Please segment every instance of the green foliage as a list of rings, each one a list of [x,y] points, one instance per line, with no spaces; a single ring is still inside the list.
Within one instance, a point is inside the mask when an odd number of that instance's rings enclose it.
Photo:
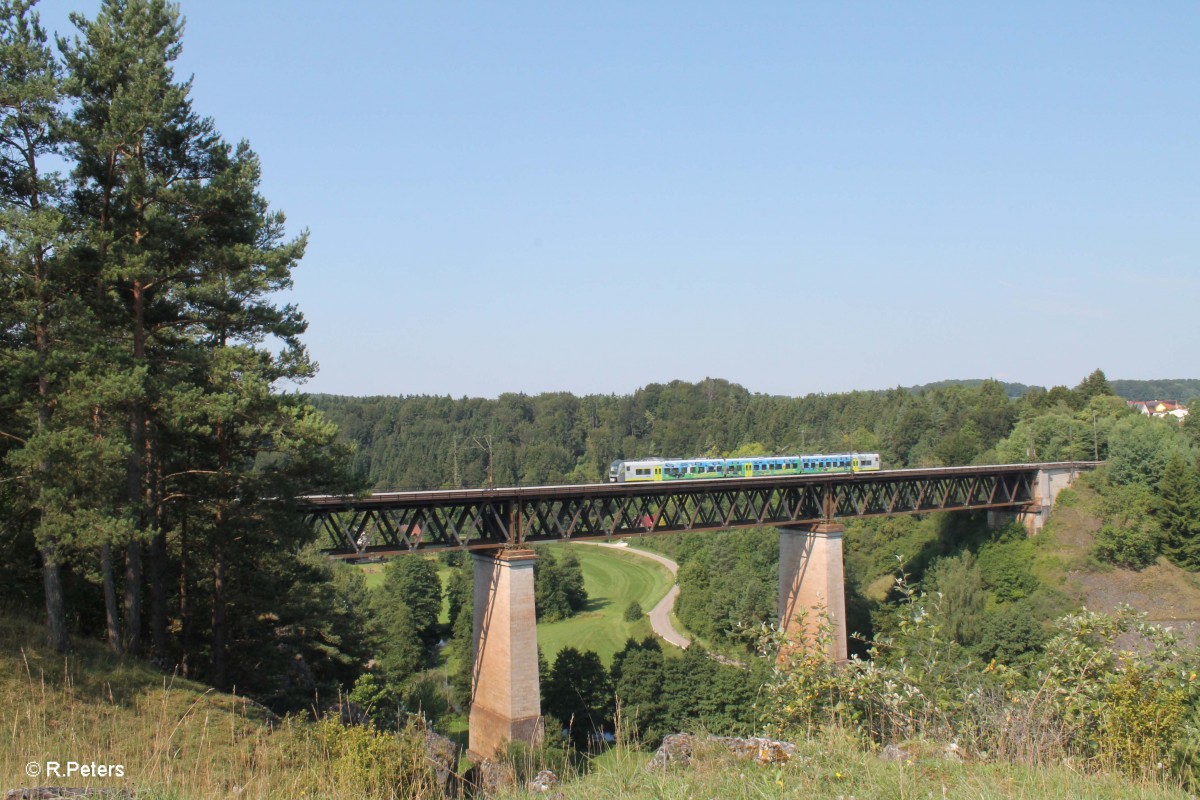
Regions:
[[[1183,457],[1186,452],[1185,442],[1179,435],[1178,427],[1173,421],[1147,417],[1140,415],[1130,415],[1118,422],[1113,428],[1110,435],[1108,462],[1110,478],[1113,482],[1120,485],[1139,483],[1153,488],[1161,480],[1166,466],[1173,454]]]
[[[473,609],[473,590],[474,568],[472,559],[460,559],[457,564],[453,564],[444,588],[444,592],[447,599],[448,623],[453,631],[461,612],[465,611],[469,618]]]
[[[542,690],[544,712],[560,720],[568,727],[572,741],[583,750],[606,731],[611,731],[611,722],[614,709],[612,689],[608,675],[597,654],[591,651],[581,652],[570,646],[559,651]]]
[[[1187,402],[1200,397],[1200,379],[1185,379],[1181,380],[1112,380],[1111,385],[1115,393],[1125,400],[1173,400],[1181,402]]]
[[[1102,526],[1095,535],[1094,554],[1100,561],[1129,569],[1140,570],[1154,563],[1158,552],[1158,538],[1152,528],[1146,525],[1140,525],[1132,527],[1122,527],[1109,524]]]
[[[490,469],[496,483],[539,484],[604,480],[611,460],[652,455],[673,456],[731,453],[830,452],[847,449],[881,452],[887,466],[972,462],[1009,434],[1025,401],[1012,401],[1001,383],[991,381],[931,388],[915,393],[901,389],[796,398],[756,395],[726,381],[707,379],[698,383],[650,384],[628,396],[504,395],[496,399],[428,397],[356,398],[317,396],[313,402],[340,425],[347,440],[358,444],[354,467],[376,488],[427,488],[486,485]],[[1077,446],[1082,452],[1086,426],[1079,425]]]
[[[534,565],[535,583],[535,604],[538,620],[550,622],[568,618],[584,608],[588,599],[580,563],[574,552],[568,550],[559,557],[555,557],[550,549],[542,548]]]
[[[673,732],[666,728],[667,700],[664,696],[665,660],[657,639],[650,637],[639,643],[630,638],[622,650],[615,654],[610,671],[616,702],[620,707],[624,724],[635,733],[640,741],[649,746],[656,746],[664,736]]]
[[[628,604],[623,614],[623,618],[628,622],[635,622],[641,619],[645,614],[640,603],[635,600]]]
[[[1028,602],[1016,602],[1008,604],[983,618],[981,629],[978,633],[975,651],[983,660],[999,662],[1013,668],[1031,662],[1048,637],[1041,623],[1035,617]]]
[[[1163,535],[1163,553],[1175,564],[1185,569],[1194,570],[1200,569],[1200,474],[1195,463],[1182,457],[1179,453],[1174,453],[1167,462],[1157,487],[1158,500],[1155,515]]]
[[[1013,525],[1013,532],[1006,538],[1000,538],[981,547],[978,556],[978,566],[983,578],[984,584],[999,602],[1009,602],[1028,597],[1039,584],[1030,567],[1035,554],[1035,545],[1025,537],[1020,525]]]
[[[661,727],[662,732],[706,731],[722,735],[747,736],[753,734],[758,722],[756,704],[757,690],[766,676],[761,672],[765,664],[753,663],[748,668],[719,663],[699,644],[693,644],[678,658],[664,659],[662,683],[660,688],[662,708]],[[650,720],[646,733],[653,734],[656,730]],[[622,679],[628,685],[630,677],[623,672]]]
[[[766,708],[770,728],[782,736],[805,734],[830,726],[846,727],[875,742],[927,740],[956,742],[968,752],[988,752],[992,757],[1042,764],[1078,757],[1095,769],[1148,777],[1172,762],[1180,776],[1191,776],[1194,766],[1178,742],[1197,740],[1191,711],[1200,699],[1196,681],[1197,653],[1181,649],[1177,638],[1167,630],[1146,624],[1126,609],[1112,615],[1084,612],[1063,617],[1043,647],[1041,627],[1016,603],[1007,618],[991,617],[983,648],[992,660],[984,670],[973,666],[968,654],[942,635],[937,596],[915,591],[901,576],[897,584],[902,598],[888,627],[896,633],[873,642],[870,660],[853,659],[843,668],[834,667],[814,648],[782,646],[777,632],[765,631],[762,643],[769,652],[780,653]],[[1123,650],[1117,643],[1134,634],[1140,642],[1135,650]],[[831,634],[825,624],[817,640]]]
[[[417,636],[430,645],[437,641],[438,621],[442,606],[442,586],[435,562],[427,558],[412,557],[392,559],[385,568],[385,577],[382,585],[371,599],[377,611],[375,615],[391,628],[395,629],[394,616],[405,611],[408,622],[414,629]]]
[[[693,534],[678,541],[662,544],[682,564],[676,577],[681,590],[674,610],[682,623],[690,630],[711,642],[740,647],[744,645],[737,632],[740,628],[776,618],[778,534],[771,529],[754,529],[717,534]]]
[[[978,639],[988,597],[981,570],[977,564],[974,554],[970,550],[938,560],[926,573],[925,584],[943,600],[938,606],[939,616],[938,623],[946,635],[961,644],[968,645]]]
[[[1086,406],[1095,396],[1111,396],[1115,394],[1113,389],[1102,370],[1096,369],[1075,388],[1073,393],[1081,407]]]
[[[426,755],[423,728],[414,720],[397,733],[382,732],[366,726],[343,725],[335,719],[327,717],[316,724],[312,734],[320,747],[320,758],[326,762],[336,781],[349,796],[370,797],[421,798],[435,796],[440,791],[433,765]]]

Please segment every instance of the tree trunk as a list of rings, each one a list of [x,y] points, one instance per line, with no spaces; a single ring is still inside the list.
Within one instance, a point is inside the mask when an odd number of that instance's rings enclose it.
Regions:
[[[160,460],[155,458],[153,471],[154,479],[153,495],[154,523],[155,535],[151,543],[150,558],[151,610],[150,629],[152,646],[156,662],[164,668],[170,663],[168,639],[168,552],[165,522],[166,513],[163,503],[159,500],[162,496],[162,466]]]
[[[168,561],[166,532],[160,527],[151,544],[151,639],[155,659],[160,666],[166,666],[169,662],[167,625],[168,627],[167,598]]]
[[[48,640],[49,646],[59,653],[68,653],[71,647],[65,616],[65,605],[60,570],[52,545],[39,550],[43,564],[43,578],[47,616]]]
[[[227,624],[224,591],[225,570],[223,552],[218,548],[215,553],[213,568],[212,652],[210,684],[219,689],[227,689]]]
[[[149,508],[145,503],[145,491],[147,432],[147,418],[142,403],[136,400],[130,404],[128,424],[131,445],[126,474],[126,491],[135,522],[133,537],[127,547],[124,596],[125,648],[131,655],[139,655],[141,648],[141,603],[143,570],[142,563],[141,537],[147,526],[147,513]],[[145,288],[140,281],[134,280],[132,288],[134,305],[133,314],[134,333],[133,347],[135,363],[144,363],[146,358],[146,339],[144,323]]]
[[[103,588],[106,616],[106,630],[109,649],[114,653],[119,654],[123,653],[119,621],[119,616],[113,566],[111,545],[106,543],[101,546],[101,563]]]
[[[179,668],[183,678],[189,678],[190,660],[192,641],[192,614],[188,582],[188,546],[187,525],[188,517],[185,510],[180,521],[179,542],[180,542],[179,575],[180,656]]]

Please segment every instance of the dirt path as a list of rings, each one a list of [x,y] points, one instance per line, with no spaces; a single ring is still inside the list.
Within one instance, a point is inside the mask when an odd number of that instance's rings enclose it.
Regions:
[[[670,614],[679,593],[679,584],[674,584],[663,598],[649,613],[652,628],[656,634],[672,645],[685,649],[690,645],[690,640],[671,625]],[[666,567],[673,576],[677,574],[678,564],[670,559],[658,554],[629,547],[623,543],[580,542],[584,544],[615,549],[654,560]]]

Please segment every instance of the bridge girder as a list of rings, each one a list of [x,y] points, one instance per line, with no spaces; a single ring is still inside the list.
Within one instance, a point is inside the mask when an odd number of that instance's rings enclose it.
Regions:
[[[1010,465],[907,470],[855,474],[632,484],[614,484],[378,494],[363,498],[327,497],[305,498],[301,509],[326,538],[326,554],[341,558],[360,558],[426,550],[518,548],[535,543],[779,525],[793,526],[854,518],[976,509],[1023,508],[1033,503],[1038,470],[1055,465]],[[1072,468],[1090,468],[1091,464],[1074,464]]]

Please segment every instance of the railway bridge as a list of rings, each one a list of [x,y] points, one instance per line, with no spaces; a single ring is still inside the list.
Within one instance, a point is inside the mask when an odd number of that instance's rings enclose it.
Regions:
[[[771,525],[780,530],[779,605],[780,625],[799,639],[810,636],[821,614],[827,616],[835,629],[827,656],[840,662],[847,657],[842,539],[844,519],[986,508],[993,523],[1020,518],[1032,535],[1041,529],[1059,491],[1096,462],[1062,462],[729,479],[377,493],[366,496],[313,496],[301,498],[300,509],[325,538],[325,553],[333,558],[360,559],[450,549],[474,552],[474,658],[469,750],[476,755],[491,756],[508,740],[531,741],[539,735],[540,715],[533,577],[534,543],[657,535]]]

